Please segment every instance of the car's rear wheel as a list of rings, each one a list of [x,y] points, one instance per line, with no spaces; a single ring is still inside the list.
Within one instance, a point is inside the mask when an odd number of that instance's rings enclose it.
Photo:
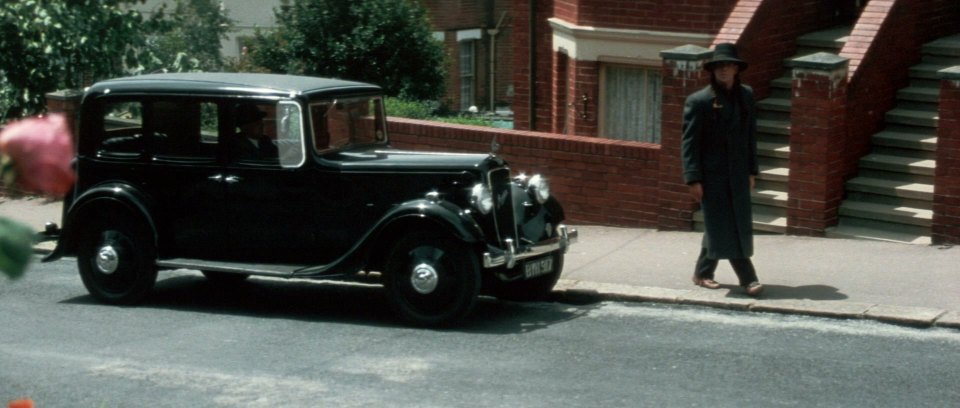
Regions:
[[[114,304],[131,304],[140,301],[152,290],[157,278],[157,268],[155,262],[156,249],[145,228],[125,217],[117,217],[113,220],[102,220],[94,222],[87,229],[78,249],[77,260],[82,282],[92,296],[102,302]]]
[[[476,256],[466,244],[438,233],[416,232],[400,239],[390,250],[385,268],[384,285],[390,305],[405,320],[414,324],[428,326],[450,323],[470,312],[476,302],[481,286],[480,268]]]
[[[493,295],[500,299],[515,301],[537,301],[546,299],[558,281],[562,271],[564,258],[563,254],[558,252],[552,255],[553,259],[552,265],[554,269],[550,273],[530,279],[508,282],[497,282]],[[516,268],[523,268],[523,264],[519,264]],[[522,270],[515,273],[522,274]]]

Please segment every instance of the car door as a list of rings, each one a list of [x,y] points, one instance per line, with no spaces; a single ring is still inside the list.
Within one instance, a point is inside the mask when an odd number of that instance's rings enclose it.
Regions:
[[[217,103],[194,98],[172,97],[146,100],[144,108],[151,165],[146,166],[143,189],[153,197],[159,210],[156,221],[160,237],[161,256],[172,258],[224,259],[229,248],[225,245],[224,186],[218,178],[222,171],[222,165],[218,158],[218,151],[221,143],[219,119],[220,109]]]
[[[238,133],[227,141],[229,154],[221,179],[226,193],[228,221],[225,226],[229,232],[228,241],[232,249],[231,256],[235,261],[283,264],[313,264],[317,262],[318,254],[316,229],[318,216],[311,198],[315,189],[315,176],[305,164],[306,158],[302,127],[300,106],[292,101],[251,103],[245,102],[234,104],[232,117]],[[248,122],[251,115],[259,118],[259,124],[252,126]],[[243,134],[243,128],[252,129],[254,134]],[[256,152],[249,151],[251,147],[256,147]]]

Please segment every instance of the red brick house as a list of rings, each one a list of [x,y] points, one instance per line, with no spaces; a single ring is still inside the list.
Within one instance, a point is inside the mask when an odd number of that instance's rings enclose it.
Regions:
[[[754,229],[798,235],[860,237],[918,243],[960,243],[960,23],[959,0],[423,0],[451,55],[450,107],[510,105],[515,115],[515,130],[500,130],[394,118],[390,131],[392,143],[398,147],[442,150],[487,151],[494,137],[516,172],[544,172],[550,176],[553,192],[562,200],[570,222],[674,230],[697,229],[699,211],[681,180],[679,143],[682,105],[686,95],[708,84],[708,75],[701,69],[714,44],[733,41],[750,65],[742,79],[754,88],[758,100],[761,172],[754,200]]]
[[[443,42],[447,51],[448,73],[446,86],[447,90],[444,104],[453,111],[466,111],[473,105],[481,111],[493,111],[497,108],[509,108],[513,93],[513,77],[512,0],[424,0],[433,28],[435,37]]]
[[[504,154],[525,165],[547,168],[559,184],[558,194],[569,194],[577,218],[585,222],[677,229],[697,228],[699,215],[681,183],[679,165],[680,114],[684,97],[708,82],[701,67],[714,43],[735,42],[751,65],[743,78],[758,94],[762,172],[755,198],[755,229],[774,232],[807,235],[859,236],[910,242],[960,242],[960,180],[958,176],[957,71],[949,68],[960,64],[960,2],[953,0],[554,0],[515,0],[495,4],[508,15],[501,30],[511,37],[514,128],[551,134],[525,134],[539,139],[536,144],[514,134],[518,146],[504,145]],[[422,147],[469,148],[473,136],[479,149],[485,137],[464,135],[457,141],[418,137],[414,142]],[[450,10],[470,2],[427,2]],[[552,150],[535,159],[532,145]]]

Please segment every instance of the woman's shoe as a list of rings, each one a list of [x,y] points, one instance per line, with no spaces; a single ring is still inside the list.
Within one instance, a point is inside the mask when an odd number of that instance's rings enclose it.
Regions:
[[[763,285],[758,282],[753,282],[745,286],[746,294],[754,297],[758,296],[762,293],[763,289]]]
[[[716,289],[720,288],[720,284],[712,279],[702,279],[693,275],[692,280],[695,285],[710,289]]]

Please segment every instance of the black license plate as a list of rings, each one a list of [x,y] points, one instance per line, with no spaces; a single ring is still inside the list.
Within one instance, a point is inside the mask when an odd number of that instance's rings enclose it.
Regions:
[[[554,268],[554,260],[552,256],[545,257],[528,261],[524,264],[524,275],[526,279],[533,278],[551,273]]]

